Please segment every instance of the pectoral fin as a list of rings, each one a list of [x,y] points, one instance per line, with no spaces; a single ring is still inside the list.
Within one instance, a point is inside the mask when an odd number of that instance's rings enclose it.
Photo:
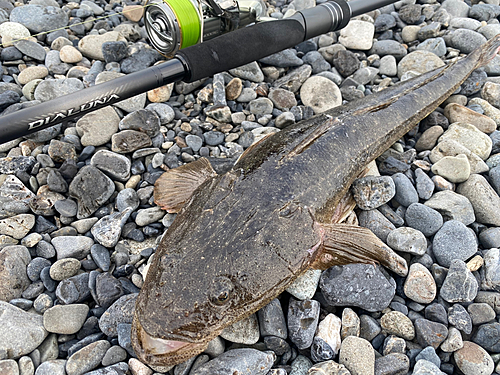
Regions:
[[[183,206],[188,200],[196,189],[204,182],[208,179],[217,176],[209,161],[205,158],[200,158],[198,160],[167,171],[155,182],[154,189],[154,202],[163,209],[170,213],[176,213],[180,211]]]
[[[318,255],[311,267],[324,270],[335,265],[343,265],[353,263],[366,263],[370,264],[379,263],[400,276],[405,276],[408,272],[406,261],[385,244],[367,228],[346,224],[318,224],[324,231],[322,242],[318,251]]]

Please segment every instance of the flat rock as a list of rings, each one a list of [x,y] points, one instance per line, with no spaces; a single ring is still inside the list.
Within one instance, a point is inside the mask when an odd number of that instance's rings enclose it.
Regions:
[[[0,301],[0,334],[2,338],[0,341],[0,350],[8,356],[6,357],[15,359],[32,352],[41,344],[48,334],[43,325],[43,319],[41,315],[26,312],[6,302]]]
[[[58,260],[65,258],[75,258],[81,260],[85,258],[90,252],[91,248],[94,243],[93,239],[85,236],[59,236],[52,239],[52,244],[57,252],[57,256]]]
[[[440,67],[444,66],[444,62],[435,54],[431,52],[422,50],[417,50],[408,54],[402,58],[398,65],[398,77],[401,78],[405,73],[412,72],[422,74]]]
[[[227,327],[221,332],[220,336],[224,339],[235,343],[239,343],[247,345],[253,345],[259,340],[260,336],[259,327],[257,318],[256,314],[253,314],[248,317],[233,324]]]
[[[0,250],[0,301],[9,301],[15,298],[19,298],[25,290],[31,283],[28,277],[26,269],[31,260],[31,257],[28,250],[25,246],[16,245],[14,246],[7,246]]]
[[[73,334],[79,331],[82,327],[87,317],[89,307],[84,304],[73,304],[71,305],[57,305],[46,310],[43,316],[43,323],[45,328],[48,332],[52,332],[60,334]]]
[[[111,139],[112,135],[116,133],[118,130],[120,119],[116,112],[111,106],[108,106],[85,115],[77,121],[76,128],[81,137],[81,142],[83,146],[99,146],[108,143]]]
[[[472,173],[468,180],[457,187],[457,193],[458,193],[468,198],[474,209],[475,216],[477,221],[484,224],[490,224],[500,226],[500,198],[496,192],[482,175]]]
[[[491,138],[474,126],[466,123],[452,123],[439,140],[440,142],[446,139],[451,139],[456,141],[480,157],[481,159],[486,160],[490,155],[492,147],[492,142]]]
[[[443,191],[437,192],[428,200],[423,204],[439,212],[443,217],[445,221],[456,220],[461,222],[467,226],[475,221],[474,209],[470,201],[464,196],[449,190],[445,190]]]
[[[276,356],[272,351],[264,352],[249,348],[242,348],[240,349],[235,349],[225,352],[214,359],[204,364],[189,373],[193,375],[232,374],[239,373],[243,374],[246,373],[257,375],[266,375],[273,365],[276,358]]]
[[[137,298],[137,293],[133,293],[121,297],[109,307],[99,320],[99,326],[102,332],[106,334],[109,337],[118,337],[117,328],[118,324],[123,323],[131,324],[135,307],[135,302]]]
[[[368,22],[360,20],[351,20],[345,28],[341,29],[340,33],[339,42],[345,47],[350,49],[359,50],[368,50],[372,48],[373,42],[373,38],[375,31],[373,23]]]
[[[81,53],[88,58],[93,59],[104,60],[102,49],[102,45],[106,42],[112,42],[121,41],[126,42],[126,39],[119,33],[115,31],[111,31],[101,35],[88,35],[82,38],[79,42],[78,46]]]
[[[450,139],[446,139],[440,141],[431,151],[429,158],[432,163],[436,163],[443,158],[447,156],[456,156],[462,154],[466,156],[468,160],[470,168],[470,173],[482,173],[486,172],[490,169],[483,160],[476,154],[455,140]]]
[[[101,362],[107,350],[110,348],[111,344],[106,340],[99,340],[88,345],[71,355],[68,359],[65,367],[67,375],[81,375],[97,367]]]
[[[444,114],[448,119],[450,123],[454,123],[458,122],[463,123],[467,123],[475,126],[481,131],[488,134],[493,132],[496,128],[496,123],[489,117],[479,113],[459,104],[455,103],[449,103],[445,108]]]
[[[459,259],[453,259],[449,267],[448,273],[444,281],[440,291],[440,296],[449,303],[462,302],[470,302],[474,300],[478,291],[478,283],[476,279],[469,270],[464,262]]]
[[[105,174],[98,169],[92,166],[84,166],[74,178],[69,186],[69,195],[78,200],[78,211],[77,218],[80,219],[87,218],[97,210],[102,204],[108,200],[115,190],[115,185]]]
[[[365,264],[351,264],[344,266],[334,266],[323,272],[319,285],[323,295],[329,305],[336,306],[355,306],[360,307],[368,311],[381,311],[389,305],[395,293],[395,284],[393,279],[383,273],[380,267],[375,267]]]

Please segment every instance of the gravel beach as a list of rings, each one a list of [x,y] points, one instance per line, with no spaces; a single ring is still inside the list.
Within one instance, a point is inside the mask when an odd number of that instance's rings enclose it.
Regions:
[[[483,3],[455,0],[404,0],[351,20],[345,29],[309,40],[256,62],[195,82],[170,84],[0,146],[0,375],[104,375],[141,374],[201,375],[205,374],[308,375],[500,374],[500,120],[500,56],[474,72],[450,98],[377,159],[370,175],[356,180],[352,187],[359,224],[368,228],[407,261],[410,273],[403,278],[379,266],[360,264],[333,267],[325,271],[308,271],[281,295],[252,316],[225,329],[202,354],[174,367],[149,367],[137,360],[131,345],[130,331],[135,302],[160,238],[176,217],[153,203],[153,184],[165,171],[207,156],[218,174],[228,170],[245,149],[262,138],[326,110],[369,95],[463,57],[500,32],[500,0],[487,0]],[[142,6],[125,0],[32,0],[25,3],[0,0],[0,116],[152,66],[165,58],[151,47],[145,32]],[[268,16],[279,19],[323,2],[319,0],[269,0]]]

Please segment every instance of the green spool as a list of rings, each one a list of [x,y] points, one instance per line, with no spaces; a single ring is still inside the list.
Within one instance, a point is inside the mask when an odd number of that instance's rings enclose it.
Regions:
[[[181,49],[197,44],[200,38],[201,28],[201,23],[200,16],[197,9],[191,1],[181,0],[168,0],[166,2],[171,8],[175,14],[181,31]]]

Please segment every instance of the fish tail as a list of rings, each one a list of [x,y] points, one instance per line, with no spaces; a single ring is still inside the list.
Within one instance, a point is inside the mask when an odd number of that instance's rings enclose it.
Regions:
[[[479,56],[476,67],[477,68],[481,67],[488,64],[492,59],[496,56],[500,49],[500,34],[498,34],[492,38],[484,44],[478,50]]]

